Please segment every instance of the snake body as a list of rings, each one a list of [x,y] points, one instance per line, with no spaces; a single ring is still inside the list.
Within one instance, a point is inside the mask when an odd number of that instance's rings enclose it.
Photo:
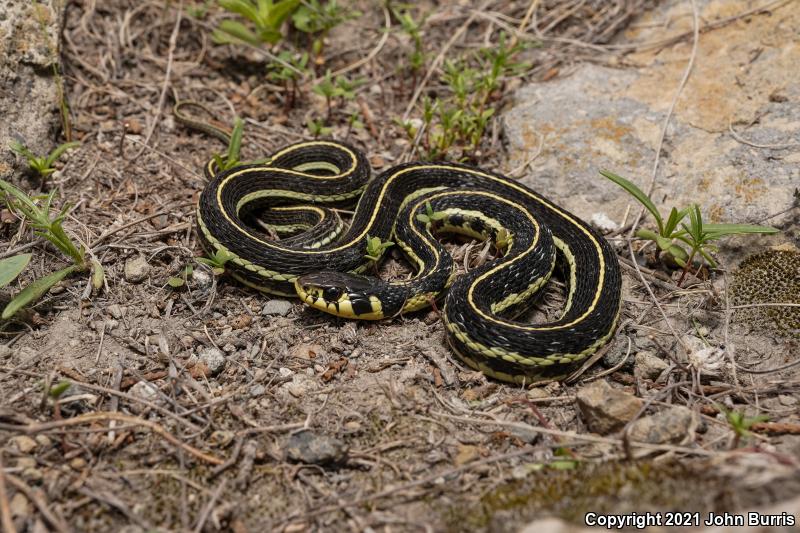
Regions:
[[[214,174],[200,197],[197,219],[202,244],[210,254],[224,249],[232,258],[225,267],[237,279],[260,290],[283,295],[297,295],[310,306],[345,318],[382,319],[425,307],[447,290],[442,313],[449,343],[465,364],[498,379],[517,383],[565,376],[612,337],[619,313],[621,281],[617,258],[607,242],[586,223],[520,183],[495,173],[456,163],[407,163],[390,168],[372,179],[366,157],[355,148],[332,140],[292,144],[273,155],[268,165],[250,165]],[[558,257],[569,288],[564,311],[556,321],[540,324],[526,324],[509,317],[524,307],[549,278]],[[453,261],[435,237],[445,231],[493,241],[502,256],[456,278]],[[391,239],[399,245],[417,271],[410,280],[389,282],[362,275],[372,263],[365,258],[375,253],[369,242],[385,243]],[[271,240],[254,228],[253,219],[258,212],[271,228],[305,230],[284,240]],[[358,201],[350,226],[346,229],[332,208],[351,205]]]

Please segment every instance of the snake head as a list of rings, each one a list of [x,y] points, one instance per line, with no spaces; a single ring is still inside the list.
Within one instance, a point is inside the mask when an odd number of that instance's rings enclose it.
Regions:
[[[295,289],[299,297],[307,304],[314,308],[340,317],[367,320],[378,320],[384,318],[381,301],[374,295],[375,287],[375,280],[367,277],[354,274],[326,271],[299,276],[295,282]]]

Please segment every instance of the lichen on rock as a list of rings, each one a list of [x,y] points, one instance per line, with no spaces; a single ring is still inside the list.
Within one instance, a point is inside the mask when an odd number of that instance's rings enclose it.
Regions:
[[[800,252],[787,250],[770,250],[749,256],[741,262],[731,285],[732,306],[740,306],[756,304],[800,304]],[[749,307],[736,310],[734,317],[737,321],[750,324],[756,328],[763,328],[800,338],[800,307],[792,306],[769,305]]]

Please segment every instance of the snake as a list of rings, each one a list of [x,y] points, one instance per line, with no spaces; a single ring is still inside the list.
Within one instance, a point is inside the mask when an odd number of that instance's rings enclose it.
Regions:
[[[590,225],[522,183],[501,174],[457,162],[415,162],[398,164],[374,176],[364,152],[341,141],[317,140],[291,144],[274,153],[266,162],[217,171],[211,162],[204,168],[209,180],[200,195],[197,210],[198,237],[207,254],[225,253],[225,271],[243,284],[268,293],[299,298],[311,307],[345,319],[385,320],[434,305],[440,311],[449,347],[467,366],[498,380],[519,384],[566,378],[613,337],[621,306],[621,274],[616,254],[608,242]],[[455,262],[439,239],[449,233],[492,242],[497,256],[458,276]],[[519,319],[558,268],[567,286],[564,306],[558,318],[530,324]],[[415,271],[408,279],[388,280],[368,275],[392,244],[400,248]],[[349,226],[340,219],[339,211],[354,208]]]

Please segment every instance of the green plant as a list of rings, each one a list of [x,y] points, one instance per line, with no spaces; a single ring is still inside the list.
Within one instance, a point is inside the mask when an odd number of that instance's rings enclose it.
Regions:
[[[317,35],[312,42],[311,50],[318,58],[322,53],[324,38],[331,29],[345,21],[362,16],[359,11],[340,6],[337,0],[329,0],[324,3],[319,0],[304,0],[291,17],[294,28],[304,33]]]
[[[637,237],[653,241],[657,246],[657,253],[667,252],[677,265],[683,268],[683,274],[678,282],[679,286],[697,254],[705,261],[714,269],[717,265],[710,253],[717,249],[710,243],[726,236],[738,234],[773,234],[779,232],[777,228],[747,224],[704,224],[699,206],[694,204],[679,210],[673,207],[665,219],[647,194],[630,181],[607,170],[601,170],[601,174],[621,187],[643,205],[656,221],[657,231],[641,228],[636,231]],[[688,217],[689,223],[683,222]]]
[[[167,284],[174,289],[177,289],[185,286],[189,278],[191,278],[194,270],[194,268],[191,264],[187,265],[183,268],[178,276],[171,277],[167,280]]]
[[[458,159],[474,159],[481,141],[496,110],[492,103],[496,98],[503,77],[523,71],[529,65],[513,61],[513,57],[522,49],[520,44],[509,45],[501,32],[497,45],[480,51],[472,61],[465,59],[444,62],[442,79],[448,90],[448,94],[434,100],[426,98],[422,99],[422,117],[420,127],[408,120],[401,125],[412,140],[416,138],[421,126],[425,131],[421,145],[428,159],[446,158],[452,151],[461,150]]]
[[[331,134],[332,128],[325,126],[325,122],[321,119],[316,119],[308,118],[306,125],[309,132],[314,138],[318,138],[320,136],[325,136]]]
[[[416,86],[418,75],[425,63],[426,57],[424,51],[421,29],[423,21],[417,22],[411,15],[409,11],[403,11],[393,10],[394,15],[400,23],[402,29],[409,37],[413,45],[413,49],[408,56],[408,66],[412,74],[412,82],[411,87]]]
[[[244,124],[241,118],[235,116],[234,125],[229,140],[227,152],[223,155],[219,154],[213,154],[213,159],[218,170],[222,171],[230,169],[240,164],[240,152],[243,133]]]
[[[219,249],[209,257],[200,257],[196,258],[197,261],[210,267],[214,275],[222,275],[225,271],[225,264],[230,260],[234,258],[233,254],[223,249]]]
[[[313,88],[314,93],[324,97],[326,101],[327,113],[327,117],[330,122],[332,114],[332,101],[337,98],[341,99],[342,106],[347,102],[354,100],[356,95],[355,90],[365,82],[361,79],[351,80],[343,76],[338,76],[332,79],[330,71],[327,71],[325,75]]]
[[[187,13],[190,17],[200,19],[204,19],[206,16],[214,0],[204,0],[198,4],[194,4],[187,6]]]
[[[376,264],[379,261],[386,249],[394,245],[394,242],[390,241],[383,241],[378,237],[371,237],[367,236],[367,245],[364,258]]]
[[[250,27],[236,20],[230,19],[224,19],[212,34],[212,39],[219,44],[229,44],[243,42],[258,46],[264,43],[275,44],[282,39],[281,27],[286,19],[300,6],[300,0],[280,0],[276,2],[272,0],[219,0],[219,5],[226,10],[245,18],[251,23]]]
[[[25,269],[32,256],[29,252],[28,254],[21,254],[0,260],[0,288],[4,287],[17,278],[20,273]]]
[[[11,150],[27,159],[29,169],[44,178],[45,177],[55,172],[53,165],[57,159],[69,149],[79,146],[80,142],[70,142],[64,143],[58,146],[46,156],[39,156],[35,154],[20,142],[13,139],[10,143]]]
[[[769,417],[765,415],[759,415],[752,417],[746,416],[744,412],[740,411],[727,410],[720,405],[717,405],[718,410],[724,414],[727,422],[734,433],[734,439],[731,445],[732,450],[738,447],[742,439],[748,438],[753,435],[750,430],[753,425],[763,422],[768,421]]]
[[[0,179],[0,189],[4,194],[4,198],[10,210],[23,217],[34,230],[35,234],[49,241],[71,261],[71,265],[37,280],[27,286],[8,303],[0,316],[3,319],[8,319],[25,306],[39,299],[54,285],[74,272],[92,270],[92,282],[95,288],[102,286],[104,277],[102,267],[96,259],[87,259],[87,251],[82,245],[78,248],[62,227],[69,206],[65,205],[56,213],[51,212],[55,191],[40,197],[32,198],[6,181]]]
[[[293,54],[287,51],[280,51],[277,56],[280,61],[275,61],[269,64],[267,70],[267,77],[271,82],[282,84],[287,94],[285,102],[287,110],[293,108],[297,99],[298,87],[298,82],[305,74],[308,70],[308,63],[309,57],[307,53],[299,54]]]

